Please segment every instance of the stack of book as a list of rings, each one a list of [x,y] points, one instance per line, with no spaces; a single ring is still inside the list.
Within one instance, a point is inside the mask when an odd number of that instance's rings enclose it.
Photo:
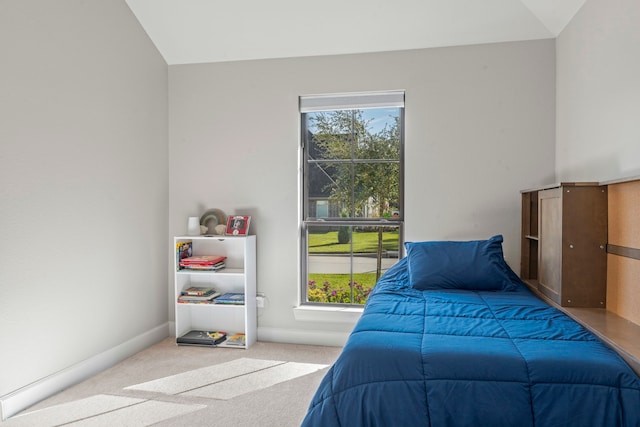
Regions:
[[[226,293],[219,296],[215,299],[215,303],[218,304],[244,305],[244,293]]]
[[[195,270],[216,271],[221,269],[225,267],[226,256],[210,255],[203,255],[199,256],[193,256],[181,259],[179,263],[180,268],[185,269]]]
[[[206,304],[210,304],[214,303],[215,298],[219,297],[221,294],[211,287],[204,287],[192,286],[181,291],[181,294],[178,298],[178,303],[194,304],[195,303]]]
[[[192,330],[180,337],[176,340],[178,344],[203,345],[217,345],[225,341],[228,333],[221,331],[212,331]]]

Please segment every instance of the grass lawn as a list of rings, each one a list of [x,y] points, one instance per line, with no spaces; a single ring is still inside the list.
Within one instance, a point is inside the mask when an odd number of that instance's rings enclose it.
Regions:
[[[337,287],[347,287],[350,281],[350,275],[346,274],[308,274],[309,281],[313,280],[320,285],[327,282]],[[375,273],[356,273],[354,276],[354,281],[360,284],[365,288],[372,288],[376,282],[376,277]]]
[[[351,249],[351,243],[341,244],[338,243],[338,231],[330,231],[323,233],[309,233],[308,238],[309,253],[313,253],[317,254],[322,253],[350,253]],[[352,233],[353,245],[353,253],[376,253],[378,244],[378,232],[367,232],[355,231]],[[398,251],[398,230],[392,231],[383,231],[383,250],[392,251]]]

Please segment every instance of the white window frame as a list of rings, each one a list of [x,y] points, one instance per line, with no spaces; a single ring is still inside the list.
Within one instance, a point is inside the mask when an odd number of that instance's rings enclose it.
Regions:
[[[301,214],[300,229],[300,306],[294,311],[297,320],[306,320],[311,321],[320,320],[316,314],[333,313],[341,313],[344,321],[351,322],[359,317],[363,305],[307,302],[308,273],[307,268],[308,252],[306,234],[306,226],[321,221],[325,223],[325,219],[311,218],[307,217],[306,209],[307,197],[305,189],[305,183],[306,164],[304,143],[306,138],[305,114],[314,112],[355,109],[388,108],[399,108],[401,116],[400,159],[400,198],[399,217],[392,222],[384,219],[373,218],[345,221],[344,224],[356,225],[393,225],[399,227],[400,237],[399,257],[403,256],[402,237],[404,221],[403,215],[404,207],[403,197],[404,186],[404,91],[387,91],[383,92],[370,92],[300,96],[299,103],[301,126],[300,157],[301,172],[300,181],[300,210]]]

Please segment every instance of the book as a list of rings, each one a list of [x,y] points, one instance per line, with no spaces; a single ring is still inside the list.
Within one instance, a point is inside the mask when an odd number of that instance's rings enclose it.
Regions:
[[[186,344],[209,345],[215,345],[219,344],[225,340],[227,336],[226,332],[218,331],[192,330],[181,336],[177,338],[176,342],[179,344]]]
[[[192,270],[205,271],[217,271],[224,268],[226,266],[225,262],[221,262],[211,265],[204,264],[202,265],[194,264],[181,266],[183,270],[184,269]]]
[[[189,241],[176,242],[176,269],[180,271],[180,264],[183,259],[191,257],[193,252],[193,244],[191,240],[187,240]]]
[[[215,304],[227,304],[244,305],[244,293],[226,293],[221,295],[215,299]]]
[[[212,287],[190,286],[190,287],[183,289],[177,301],[179,303],[213,303],[213,301],[216,297],[220,296],[220,292],[218,292]]]
[[[186,303],[200,301],[209,301],[213,303],[213,300],[220,295],[220,293],[214,291],[214,292],[204,295],[200,296],[194,295],[180,295],[178,298],[178,302]]]
[[[177,302],[180,304],[215,304],[215,298],[207,299],[185,299],[185,297],[184,296],[180,296],[179,298],[178,296]]]
[[[219,263],[223,261],[227,258],[226,256],[214,255],[202,255],[198,256],[192,256],[180,259],[180,266],[199,265],[213,265]]]
[[[227,338],[226,345],[239,346],[245,346],[246,340],[245,334],[243,333],[237,333]]]
[[[215,292],[215,289],[212,287],[206,287],[192,286],[190,287],[182,290],[181,293],[182,295],[199,296],[203,296],[211,294]]]
[[[222,331],[215,331],[211,332],[206,333],[210,338],[214,340],[215,344],[218,344],[226,340],[227,333]]]

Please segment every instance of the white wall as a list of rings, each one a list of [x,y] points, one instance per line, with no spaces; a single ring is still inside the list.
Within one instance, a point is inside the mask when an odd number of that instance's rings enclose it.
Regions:
[[[168,206],[167,66],[123,1],[103,0],[6,0],[0,8],[0,208],[0,397],[97,355],[167,322],[167,267],[166,262]]]
[[[536,41],[385,53],[173,66],[169,66],[170,234],[185,234],[187,216],[199,215],[207,208],[219,208],[228,213],[253,214],[251,232],[258,235],[258,290],[267,294],[267,307],[258,316],[259,329],[268,329],[279,331],[279,340],[312,341],[301,333],[350,331],[351,324],[296,322],[291,309],[298,303],[299,129],[298,95],[310,94],[395,89],[406,89],[406,169],[405,202],[406,240],[486,238],[498,233],[504,234],[507,259],[515,270],[519,271],[520,190],[553,181],[555,166],[555,41]]]
[[[640,175],[640,3],[636,0],[588,0],[557,39],[557,175],[560,181],[600,181]]]

